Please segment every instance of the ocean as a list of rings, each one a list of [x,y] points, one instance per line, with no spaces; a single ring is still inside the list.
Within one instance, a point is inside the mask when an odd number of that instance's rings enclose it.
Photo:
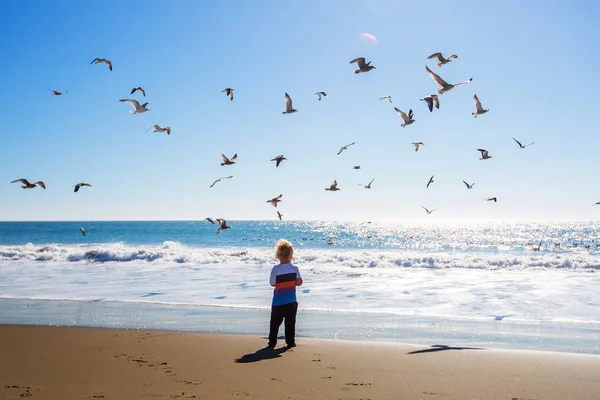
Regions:
[[[300,268],[305,284],[298,289],[300,336],[471,345],[592,353],[600,353],[600,223],[584,222],[478,223],[273,221],[227,221],[231,228],[216,235],[217,226],[205,221],[132,222],[0,222],[0,323],[15,323],[173,329],[218,332],[263,334],[267,332],[272,289],[268,282],[270,269],[274,265],[273,246],[280,237],[291,241],[296,249],[294,263]]]

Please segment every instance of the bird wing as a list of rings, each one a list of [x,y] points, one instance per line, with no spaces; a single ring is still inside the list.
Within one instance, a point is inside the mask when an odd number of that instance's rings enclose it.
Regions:
[[[455,54],[453,54],[447,58],[451,59],[456,59],[459,57]]]
[[[235,154],[234,155],[230,160],[231,161],[233,161],[237,159],[237,153]]]
[[[424,101],[428,104],[427,105],[429,110],[431,113],[433,109],[433,98],[428,96],[429,97],[422,98],[419,100]]]
[[[148,102],[147,102],[143,104],[142,103],[141,108],[146,109],[146,106],[150,103]]]
[[[526,145],[524,146],[529,146],[535,143],[536,142],[532,142]]]
[[[220,181],[220,179],[215,180],[209,187],[212,188],[216,183]]]
[[[373,179],[369,182],[368,186],[369,186],[373,183],[374,179]]]
[[[123,102],[125,102],[131,104],[134,109],[136,109],[140,108],[140,104],[137,100],[131,99],[123,99],[118,101]]]
[[[432,71],[426,66],[426,70],[430,77],[439,85],[443,87],[449,86],[448,85],[448,83],[442,79],[439,75],[436,74]]]
[[[46,187],[43,181],[38,181],[33,183],[34,185],[38,185],[42,187],[44,189],[46,189]]]
[[[220,226],[219,228],[224,228],[226,225],[226,220],[221,218],[218,218],[217,221],[219,222]]]
[[[487,150],[483,149],[476,149],[482,153],[482,156],[485,156],[488,152]]]
[[[433,101],[433,105],[438,109],[439,109],[439,99],[437,95],[432,95],[431,97]]]
[[[166,130],[168,135],[170,135],[171,131],[171,127],[168,126],[164,129]]]
[[[99,58],[98,57],[94,59],[90,64],[90,65],[96,62]]]
[[[78,192],[81,186],[81,184],[76,184],[74,190],[74,192]]]
[[[321,97],[321,93],[320,92],[316,92],[315,95],[317,95],[318,100],[320,101],[322,96]]]
[[[104,61],[108,66],[110,71],[114,70],[113,69],[112,64],[109,60],[104,60]]]
[[[355,59],[351,61],[350,60],[350,64],[355,63],[357,63],[358,67],[361,69],[367,66],[366,62],[364,57],[360,57]]]
[[[470,186],[467,182],[463,180],[463,182],[466,186],[468,189]]]
[[[415,142],[411,143],[414,145],[415,151],[418,151],[419,145],[419,143]]]
[[[330,189],[333,189],[337,187],[337,180],[334,180],[330,186]]]
[[[286,93],[285,92],[286,109],[288,111],[292,109],[292,100],[290,96]]]
[[[413,119],[414,113],[412,109],[409,109],[409,111],[408,115],[410,119]]]
[[[521,143],[516,139],[513,137],[513,140],[520,146],[518,147],[523,147]]]
[[[230,161],[229,158],[227,158],[223,153],[222,155],[222,159],[224,163],[226,163]]]
[[[133,94],[137,89],[138,88],[133,88],[130,93],[131,94]]]
[[[394,110],[401,116],[404,121],[404,122],[408,122],[410,119],[407,115],[407,114],[395,107],[394,106]]]
[[[274,200],[278,200],[282,198],[283,194],[281,194],[276,197],[272,199],[272,201]]]
[[[429,210],[423,206],[421,206],[428,214],[429,212]]]
[[[476,110],[479,112],[483,111],[482,106],[477,96],[475,94],[473,98]]]
[[[26,185],[30,185],[30,183],[27,179],[23,178],[19,179],[18,179],[11,182],[11,183],[15,183],[19,182],[24,184]]]
[[[140,90],[144,97],[145,97],[145,90],[143,88],[139,87],[136,89]]]
[[[445,61],[441,53],[438,52],[433,54],[428,57],[427,58],[427,59],[431,59],[436,58],[441,62]]]

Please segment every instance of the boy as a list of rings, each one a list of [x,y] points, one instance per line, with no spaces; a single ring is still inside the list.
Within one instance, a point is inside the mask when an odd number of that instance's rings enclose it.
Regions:
[[[280,260],[280,264],[273,267],[270,276],[270,282],[271,286],[275,287],[273,295],[272,308],[270,322],[270,330],[268,346],[272,348],[276,347],[278,333],[281,323],[285,320],[285,338],[288,348],[295,347],[295,326],[298,304],[296,298],[296,286],[300,286],[304,283],[297,267],[291,264],[293,258],[294,250],[293,245],[286,240],[280,239],[275,246],[275,257]]]

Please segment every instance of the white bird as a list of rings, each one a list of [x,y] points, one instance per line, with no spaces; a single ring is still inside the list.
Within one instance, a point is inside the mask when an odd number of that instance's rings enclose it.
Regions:
[[[277,207],[277,204],[280,202],[283,195],[281,194],[271,199],[266,201],[266,203],[270,203],[273,207]]]
[[[437,210],[437,209],[428,210],[428,209],[423,206],[420,206],[428,213],[426,214],[431,214],[433,212]]]
[[[58,96],[64,95],[63,94],[63,92],[62,92],[61,92],[51,89],[48,90],[51,91],[53,95]],[[66,93],[69,91],[65,91],[64,93]]]
[[[474,183],[469,185],[466,181],[463,180],[463,183],[466,185],[467,189],[473,189]]]
[[[371,189],[371,184],[373,183],[374,179],[372,179],[367,185],[361,184],[358,185],[365,187],[363,188],[367,189]]]
[[[429,180],[426,186],[427,189],[430,185],[430,184],[434,182],[434,175],[432,175]]]
[[[414,146],[415,153],[416,152],[419,150],[419,146],[422,145],[424,146],[424,142],[418,141],[420,142],[412,142],[412,143]]]
[[[453,84],[449,84],[439,76],[433,72],[426,66],[426,70],[429,75],[437,84],[441,86],[441,88],[437,89],[437,94],[441,95],[457,86],[464,84],[466,84],[472,81],[472,78],[466,81],[460,82]]]
[[[156,124],[151,127],[154,128],[154,133],[159,132],[164,132],[166,131],[169,136],[171,132],[171,127],[169,126],[164,127],[164,128],[159,126],[159,125]]]
[[[217,183],[224,179],[230,179],[234,177],[232,176],[228,176],[226,177],[222,177],[218,179],[215,180],[209,187],[211,188]]]
[[[143,94],[144,98],[146,96],[145,94],[145,90],[141,87],[135,87],[137,88],[133,88],[130,93],[131,94],[136,93],[134,92],[139,91]]]
[[[82,227],[80,227],[80,230],[83,236],[86,236],[86,230]]]
[[[96,64],[103,63],[107,64],[108,67],[111,72],[113,70],[112,65],[112,64],[109,60],[101,58],[95,58],[90,64],[90,65],[96,63]]]
[[[216,234],[219,234],[221,230],[224,230],[229,229],[232,227],[228,226],[226,220],[221,218],[217,218],[216,221],[219,222],[219,228],[217,228]]]
[[[337,155],[340,155],[343,151],[349,149],[347,148],[355,144],[355,142],[353,142],[349,144],[341,147],[338,152]]]
[[[276,167],[278,167],[283,160],[287,160],[288,159],[283,156],[285,155],[279,155],[273,159],[269,160],[271,161],[275,161],[276,163]]]
[[[428,57],[426,58],[428,59],[438,58],[439,62],[437,65],[439,67],[452,61],[451,59],[455,59],[459,57],[455,54],[453,54],[447,58],[444,58],[442,54],[438,52],[433,54]]]
[[[497,198],[495,197],[488,197],[482,200],[485,201],[492,201],[497,202]]]
[[[43,181],[39,181],[32,183],[30,183],[27,179],[23,178],[12,181],[11,183],[16,183],[18,182],[23,184],[22,188],[25,189],[31,189],[37,187],[35,186],[39,186],[46,190],[46,187]]]
[[[322,97],[326,97],[327,96],[325,92],[319,91],[321,92],[316,92],[314,93],[317,97],[320,102],[322,98]]]
[[[337,191],[342,189],[337,188],[338,182],[337,184],[337,180],[334,180],[330,186],[329,188],[325,188],[325,190],[330,191]]]
[[[434,94],[418,99],[426,102],[428,107],[431,113],[433,110],[434,105],[435,107],[435,108],[439,109],[439,99],[437,95]]]
[[[402,111],[395,107],[394,108],[395,112],[400,115],[404,121],[404,123],[400,126],[404,128],[406,126],[411,124],[417,121],[413,119],[414,114],[412,110],[413,109],[410,109],[408,115]]]
[[[123,99],[118,101],[123,102],[125,102],[131,104],[134,109],[132,112],[130,109],[130,113],[134,114],[143,113],[144,113],[150,110],[145,107],[150,103],[148,102],[147,102],[141,105],[140,104],[137,100],[131,99]]]
[[[227,158],[224,154],[222,154],[222,158],[223,162],[222,161],[221,166],[235,164],[235,161],[237,157],[237,152],[231,159]]]
[[[387,95],[385,96],[383,96],[378,99],[382,100],[386,100],[388,103],[392,103],[392,100],[391,96]]]
[[[484,160],[492,158],[493,157],[488,155],[488,151],[484,149],[476,149],[481,152],[482,156],[480,159],[480,160]]]
[[[357,63],[358,69],[354,70],[354,73],[357,74],[363,72],[368,72],[377,67],[375,67],[370,65],[371,61],[370,60],[367,64],[364,57],[360,57],[350,61],[350,64],[355,63]]]
[[[282,114],[290,114],[298,111],[292,107],[292,100],[286,91],[285,95],[286,107],[286,111],[282,112]]]
[[[220,91],[221,92],[225,92],[226,94],[229,98],[232,101],[234,97],[234,90],[235,89],[227,88]]]
[[[530,144],[522,145],[518,140],[513,137],[513,139],[519,146],[519,148],[524,149],[524,148],[533,144],[534,144],[534,142],[528,143]]]
[[[481,115],[486,113],[490,111],[489,109],[483,109],[481,103],[478,98],[477,95],[474,95],[474,102],[476,110],[476,111],[471,114],[473,115],[476,119],[477,115]]]

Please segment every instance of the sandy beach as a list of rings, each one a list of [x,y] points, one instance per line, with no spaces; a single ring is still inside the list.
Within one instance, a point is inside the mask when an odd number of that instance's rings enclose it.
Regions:
[[[0,399],[18,399],[26,397],[45,399],[239,399],[460,399],[555,400],[578,399],[600,399],[600,356],[545,352],[514,351],[464,347],[426,346],[298,338],[298,347],[291,349],[282,348],[283,340],[275,350],[266,349],[266,338],[259,336],[189,333],[166,331],[118,330],[108,329],[2,325],[0,329]]]

